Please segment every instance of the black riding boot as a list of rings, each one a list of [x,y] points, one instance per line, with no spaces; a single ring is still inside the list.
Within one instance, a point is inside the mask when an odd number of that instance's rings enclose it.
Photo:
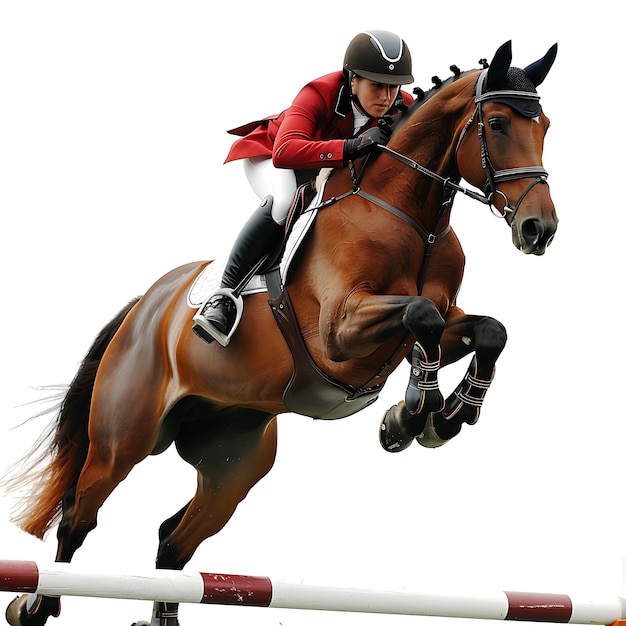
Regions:
[[[210,297],[200,308],[195,316],[193,329],[195,333],[209,343],[216,339],[224,346],[228,344],[237,316],[237,297],[232,293],[248,276],[258,262],[279,243],[284,229],[272,219],[271,211],[274,197],[266,196],[240,232],[232,249],[222,276],[221,289]]]

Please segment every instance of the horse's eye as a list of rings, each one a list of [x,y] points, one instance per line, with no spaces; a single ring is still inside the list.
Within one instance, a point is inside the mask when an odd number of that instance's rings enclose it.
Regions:
[[[492,132],[496,133],[500,133],[504,131],[504,125],[501,119],[497,118],[493,118],[488,121],[488,123],[490,128]]]

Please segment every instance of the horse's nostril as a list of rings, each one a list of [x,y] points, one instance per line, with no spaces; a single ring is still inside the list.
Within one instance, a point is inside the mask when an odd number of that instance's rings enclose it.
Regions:
[[[524,221],[521,226],[521,233],[524,240],[529,246],[536,246],[541,239],[544,233],[544,229],[539,219],[533,218],[529,218]]]

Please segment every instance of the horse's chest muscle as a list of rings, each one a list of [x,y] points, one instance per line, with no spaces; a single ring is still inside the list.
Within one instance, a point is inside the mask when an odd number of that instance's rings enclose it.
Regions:
[[[462,281],[465,263],[465,257],[456,237],[453,237],[447,245],[433,252],[432,256],[426,261],[422,268],[423,276],[423,284],[422,295],[433,301],[443,316],[447,312],[450,305],[454,302]]]

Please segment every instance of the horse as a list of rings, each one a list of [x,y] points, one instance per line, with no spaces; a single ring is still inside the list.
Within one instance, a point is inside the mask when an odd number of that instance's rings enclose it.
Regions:
[[[482,68],[462,72],[452,65],[453,76],[418,94],[414,103],[387,125],[390,140],[372,155],[332,172],[319,187],[317,209],[303,212],[310,222],[286,272],[268,271],[268,291],[246,294],[244,311],[230,345],[207,344],[193,333],[189,291],[212,261],[191,262],[161,276],[143,296],[133,299],[104,327],[85,356],[62,401],[41,459],[33,452],[24,459],[32,465],[8,487],[26,486],[32,491],[16,522],[27,532],[41,539],[58,521],[56,562],[69,562],[97,521],[98,509],[137,463],[175,444],[179,455],[198,471],[198,487],[193,499],[159,527],[156,568],[181,570],[203,540],[220,532],[251,488],[271,470],[276,455],[278,414],[298,412],[317,418],[341,418],[370,406],[391,374],[406,359],[412,363],[405,398],[385,413],[380,426],[380,444],[390,452],[401,452],[414,441],[435,448],[457,435],[464,424],[475,424],[507,337],[505,327],[492,317],[465,314],[456,301],[466,259],[449,218],[458,191],[484,203],[509,223],[514,245],[526,254],[542,255],[554,237],[558,222],[542,162],[544,137],[549,124],[536,91],[555,61],[556,44],[540,59],[523,69],[512,66],[511,41],[500,46],[490,63],[481,59]],[[15,598],[7,608],[6,619],[14,626],[39,626],[60,613],[60,598],[31,594]],[[471,354],[471,363],[454,393],[445,400],[436,381],[439,369]],[[155,602],[152,626],[178,625],[178,605]]]

